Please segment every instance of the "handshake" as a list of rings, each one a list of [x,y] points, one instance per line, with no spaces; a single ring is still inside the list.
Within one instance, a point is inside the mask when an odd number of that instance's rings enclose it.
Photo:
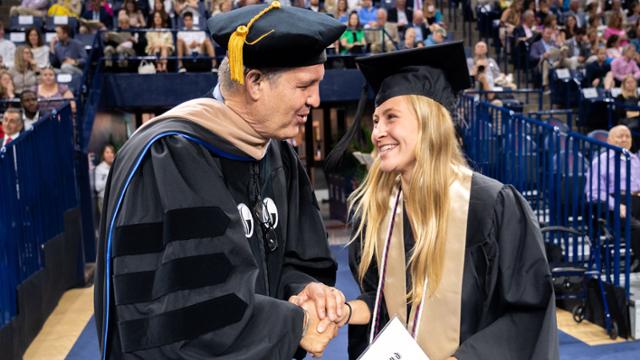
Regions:
[[[351,310],[349,306],[345,304],[345,298],[341,291],[325,285],[321,283],[310,283],[298,294],[289,298],[289,302],[297,305],[303,308],[305,313],[302,338],[299,345],[314,357],[321,357],[330,340],[337,336],[339,328],[345,325],[349,319],[351,314]]]

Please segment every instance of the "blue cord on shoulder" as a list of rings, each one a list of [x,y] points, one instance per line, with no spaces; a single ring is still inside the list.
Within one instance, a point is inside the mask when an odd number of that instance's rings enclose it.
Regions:
[[[168,131],[155,135],[145,146],[138,156],[126,180],[123,188],[117,199],[116,205],[109,223],[109,227],[107,235],[107,247],[105,257],[105,280],[104,284],[105,298],[104,305],[106,309],[103,321],[103,340],[102,359],[106,360],[109,323],[110,294],[111,262],[111,248],[113,232],[116,220],[126,192],[145,155],[153,144],[158,140],[164,137],[171,136],[178,136],[201,145],[216,155],[233,160],[242,161],[257,161],[249,156],[236,155],[226,152],[201,139],[188,134],[177,131]]]

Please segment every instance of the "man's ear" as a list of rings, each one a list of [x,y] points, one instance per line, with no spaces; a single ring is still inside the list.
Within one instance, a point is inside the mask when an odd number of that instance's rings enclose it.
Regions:
[[[258,70],[251,69],[245,77],[245,88],[248,95],[255,101],[259,100],[263,93],[266,82],[266,77],[264,73]]]

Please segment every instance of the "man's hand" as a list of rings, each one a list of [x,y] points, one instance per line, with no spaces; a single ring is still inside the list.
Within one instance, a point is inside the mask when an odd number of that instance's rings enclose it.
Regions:
[[[330,287],[318,282],[312,282],[307,285],[300,293],[290,298],[289,301],[299,306],[308,301],[313,301],[317,310],[317,315],[320,320],[324,320],[327,315],[330,321],[335,322],[338,318],[342,318],[344,309],[345,298],[342,292],[336,288]]]
[[[320,320],[317,315],[317,310],[313,301],[307,301],[300,305],[305,310],[306,324],[306,331],[300,342],[300,346],[315,357],[321,357],[330,340],[336,336],[338,332],[338,327],[334,324],[327,320]],[[317,329],[322,322],[324,322],[326,328],[324,332],[318,332]]]

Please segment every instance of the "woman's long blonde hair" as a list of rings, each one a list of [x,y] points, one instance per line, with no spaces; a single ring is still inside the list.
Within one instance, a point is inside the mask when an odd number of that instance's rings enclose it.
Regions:
[[[467,166],[456,138],[454,126],[450,115],[446,108],[433,100],[422,96],[409,95],[403,96],[418,119],[418,136],[415,151],[416,160],[408,189],[403,189],[405,206],[408,213],[415,240],[415,249],[409,261],[412,287],[407,300],[416,303],[420,302],[427,278],[429,281],[428,294],[432,295],[438,287],[442,274],[449,204],[448,194],[450,185],[460,176],[460,170]],[[386,231],[381,226],[390,211],[389,202],[398,174],[383,172],[380,168],[380,159],[374,154],[375,159],[364,181],[349,198],[350,211],[360,220],[354,236],[363,240],[361,246],[362,255],[358,271],[358,275],[361,282],[373,259],[382,249],[378,247],[378,237]]]

